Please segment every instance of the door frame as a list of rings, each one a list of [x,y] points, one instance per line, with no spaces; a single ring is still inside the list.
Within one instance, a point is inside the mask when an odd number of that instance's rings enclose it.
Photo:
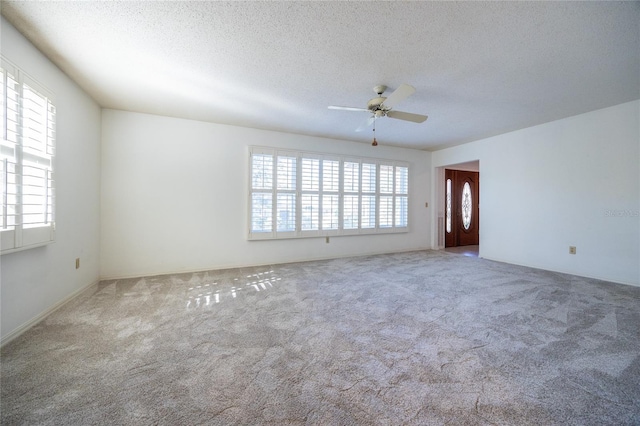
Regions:
[[[433,196],[432,200],[434,209],[432,215],[433,225],[431,229],[433,230],[432,239],[433,243],[432,247],[436,249],[445,249],[445,169],[453,169],[470,171],[481,172],[480,164],[480,160],[471,160],[466,162],[447,164],[433,168]],[[482,218],[480,213],[478,226],[479,236],[479,257],[482,257]],[[479,199],[481,198],[480,194],[481,190],[480,185],[478,189]]]
[[[445,231],[445,247],[455,247],[479,244],[479,172],[445,168],[445,194],[451,181],[451,211],[451,232]],[[463,226],[463,203],[461,198],[463,193],[463,187],[469,185],[471,186],[470,221],[469,227]],[[447,198],[445,195],[445,205],[447,205]]]

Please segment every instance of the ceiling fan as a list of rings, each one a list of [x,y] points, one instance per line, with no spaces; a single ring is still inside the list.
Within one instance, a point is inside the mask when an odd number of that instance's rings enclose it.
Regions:
[[[383,85],[376,85],[373,89],[378,96],[368,101],[367,108],[348,107],[340,106],[328,106],[329,109],[365,112],[372,114],[363,124],[356,129],[356,131],[362,131],[373,123],[377,118],[386,117],[407,121],[418,123],[424,122],[429,116],[399,111],[391,109],[397,104],[411,95],[416,91],[415,88],[407,84],[403,84],[387,97],[381,95],[387,90],[387,86]]]

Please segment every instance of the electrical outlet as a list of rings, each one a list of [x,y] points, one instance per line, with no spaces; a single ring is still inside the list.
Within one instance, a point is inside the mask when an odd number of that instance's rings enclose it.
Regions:
[[[569,252],[570,254],[574,254],[575,256],[576,252],[576,247],[574,246],[570,246],[569,248]]]
[[[78,269],[80,268],[80,258],[76,258],[75,263],[75,268]]]
[[[330,243],[330,237],[326,237],[326,242],[327,244]]]
[[[426,202],[425,205],[426,208],[428,208],[428,202]]]

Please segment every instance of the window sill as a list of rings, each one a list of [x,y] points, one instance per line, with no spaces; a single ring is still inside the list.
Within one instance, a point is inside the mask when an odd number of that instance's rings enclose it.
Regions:
[[[21,229],[18,233],[16,230],[5,230],[0,233],[0,255],[8,254],[45,246],[55,242],[55,232],[53,226],[46,226],[42,227]]]

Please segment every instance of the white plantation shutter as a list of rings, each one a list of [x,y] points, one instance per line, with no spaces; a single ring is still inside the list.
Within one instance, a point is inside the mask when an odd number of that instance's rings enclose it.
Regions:
[[[18,207],[17,147],[19,134],[20,116],[20,100],[19,96],[20,90],[19,85],[14,75],[15,71],[3,63],[1,71],[3,80],[2,89],[2,138],[1,152],[2,160],[0,166],[0,182],[2,189],[2,226],[1,231],[14,231],[17,223]],[[8,248],[9,244],[3,244],[2,249]],[[10,246],[14,247],[13,242]]]
[[[322,162],[322,187],[323,191],[322,200],[322,230],[337,230],[339,227],[339,196],[340,174],[340,161],[325,159]]]
[[[47,98],[25,83],[23,87],[23,107],[22,180],[22,223],[25,228],[46,225],[53,221],[53,169],[52,164],[53,158],[55,127],[55,108]]]
[[[377,165],[372,163],[362,163],[362,181],[361,216],[361,229],[376,229],[376,205],[377,179],[376,177]]]
[[[291,232],[295,231],[296,217],[295,218],[296,206],[296,194],[284,193],[277,193],[277,232]]]
[[[302,165],[302,186],[301,184],[302,191],[312,191],[316,192],[319,191],[320,183],[320,159],[314,158],[307,158],[303,157],[301,161]]]
[[[302,193],[301,198],[302,211],[301,230],[303,231],[315,231],[319,229],[319,194]]]
[[[394,223],[395,227],[406,227],[408,224],[408,200],[406,196],[396,197],[395,204],[395,219]]]
[[[55,140],[55,120],[56,110],[49,92],[3,57],[0,71],[2,75],[2,134],[0,168],[0,184],[2,191],[2,217],[0,230],[2,253],[16,251],[42,245],[54,241],[54,203],[55,199],[54,172]]]
[[[408,168],[396,166],[395,169],[395,214],[394,227],[408,227]]]
[[[331,160],[323,160],[322,165],[323,163],[323,192],[338,192],[339,188],[339,161]]]
[[[277,161],[277,190],[296,191],[296,167],[297,161],[296,157],[282,156],[278,156]]]
[[[271,189],[273,184],[273,155],[267,154],[257,154],[252,157],[252,189]]]
[[[377,167],[376,164],[366,163],[362,163],[362,193],[376,193],[376,171]]]
[[[393,208],[394,170],[393,165],[381,164],[379,170],[379,174],[380,178],[379,183],[379,228],[391,228],[393,225]]]
[[[379,184],[381,194],[393,194],[393,176],[394,178],[393,170],[393,166],[384,164],[380,166],[380,186]]]
[[[369,159],[343,158],[314,153],[288,151],[271,148],[250,147],[250,180],[249,239],[293,238],[336,235],[352,235],[382,232],[408,232],[408,190],[409,170],[407,163],[389,162]]]
[[[301,161],[301,180],[301,231],[319,231],[320,227],[320,171],[321,159],[317,157],[302,156]]]
[[[361,229],[372,229],[376,228],[376,196],[371,196],[363,195],[362,198],[361,209],[362,207],[361,222]]]
[[[294,156],[283,156],[277,155],[277,232],[292,232],[296,231],[296,204],[297,158]]]
[[[272,195],[269,193],[264,193],[258,192],[252,194],[252,232],[272,232]]]
[[[344,162],[343,179],[343,229],[348,230],[357,230],[359,227],[360,203],[360,162],[346,161]]]
[[[344,191],[350,193],[355,193],[359,192],[359,188],[360,164],[357,162],[350,162],[344,161]]]
[[[337,230],[339,225],[339,195],[323,194],[322,201],[322,230]]]
[[[273,155],[268,153],[255,153],[251,158],[251,233],[271,233],[273,230],[273,176],[274,171],[273,162]]]
[[[345,194],[343,200],[343,229],[358,229],[359,223],[359,210],[360,200],[358,195]]]
[[[408,194],[408,169],[409,168],[405,167],[395,166],[395,194]]]
[[[389,196],[380,196],[379,203],[379,228],[391,228],[393,225],[393,197]]]

